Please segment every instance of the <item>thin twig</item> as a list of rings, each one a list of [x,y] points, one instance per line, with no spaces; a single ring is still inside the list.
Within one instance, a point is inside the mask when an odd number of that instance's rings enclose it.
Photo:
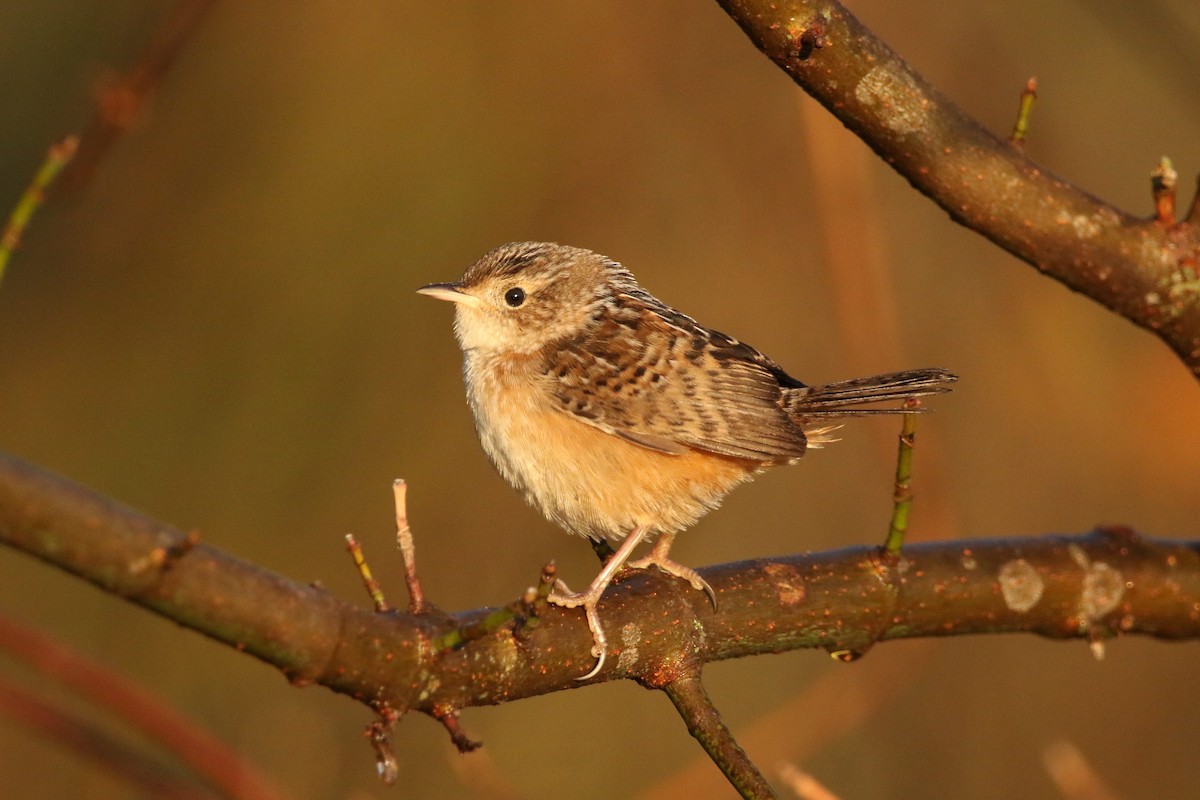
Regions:
[[[352,534],[346,534],[347,549],[350,553],[354,564],[358,572],[366,590],[374,605],[376,612],[385,613],[393,609],[387,601],[381,588],[371,571],[367,563],[361,546]]]
[[[76,153],[79,140],[77,136],[68,136],[50,147],[41,165],[11,213],[0,237],[0,281],[2,281],[8,264],[34,214],[43,203],[50,186]]]
[[[461,754],[472,752],[482,747],[483,743],[470,737],[462,728],[459,721],[459,710],[447,707],[440,706],[434,709],[433,715],[443,726],[449,735],[452,743]]]
[[[734,738],[709,698],[697,671],[683,674],[662,687],[683,719],[690,734],[698,741],[709,756],[745,800],[777,799],[776,793]]]
[[[916,413],[905,413],[902,418],[902,429],[898,439],[898,447],[893,496],[893,509],[888,534],[885,541],[885,549],[888,554],[894,556],[899,555],[907,529],[913,498],[911,487],[913,450],[915,442]],[[905,400],[903,408],[916,410],[920,404],[918,399]]]
[[[1037,98],[1037,77],[1030,77],[1021,95],[1017,118],[1009,141],[1020,147],[1024,147],[1025,139],[1029,129],[1029,125],[1033,107]]]
[[[396,479],[393,483],[397,533],[397,541],[405,568],[405,578],[410,598],[409,612],[415,614],[424,613],[428,608],[418,576],[415,560],[415,544],[408,521],[406,507],[406,482],[402,479]]]
[[[433,646],[438,651],[457,650],[469,643],[488,637],[501,630],[511,628],[515,637],[526,640],[539,623],[538,613],[544,607],[555,583],[557,571],[554,562],[544,565],[537,587],[528,587],[520,597],[472,622],[453,629],[434,639]]]

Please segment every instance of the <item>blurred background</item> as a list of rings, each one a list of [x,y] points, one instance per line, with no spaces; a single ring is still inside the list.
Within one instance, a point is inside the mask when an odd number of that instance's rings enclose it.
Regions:
[[[962,380],[920,423],[914,537],[952,539],[1083,531],[1098,522],[1125,522],[1157,537],[1197,537],[1200,387],[1163,344],[950,222],[802,94],[712,2],[428,3],[217,2],[194,32],[142,115],[77,190],[61,193],[40,213],[0,287],[0,448],[50,468],[268,568],[366,603],[341,538],[355,532],[393,599],[404,598],[393,534],[390,481],[404,476],[426,593],[448,610],[499,604],[514,598],[552,557],[570,582],[585,583],[596,570],[593,553],[530,510],[487,464],[470,425],[448,307],[412,293],[422,283],[455,279],[481,253],[507,240],[548,239],[589,247],[625,262],[651,292],[704,322],[753,343],[809,383],[925,365],[952,368]],[[985,636],[886,644],[851,666],[810,651],[709,665],[705,679],[725,718],[764,770],[792,761],[847,798],[1061,797],[1043,763],[1060,741],[1076,747],[1120,797],[1187,797],[1200,780],[1196,645],[1120,639],[1098,663],[1084,644]],[[663,697],[623,683],[464,712],[463,726],[487,747],[464,758],[426,717],[405,718],[397,732],[401,785],[383,788],[360,730],[370,717],[360,705],[321,689],[295,690],[277,672],[12,551],[0,551],[0,612],[54,634],[154,691],[235,747],[294,798],[732,797]],[[1139,217],[1152,213],[1148,173],[1164,153],[1175,160],[1185,209],[1200,165],[1200,7],[1191,2],[1016,2],[988,5],[858,0],[850,8],[946,93],[998,134],[1007,136],[1027,77],[1041,86],[1027,152],[1039,163]],[[8,213],[52,140],[87,127],[99,91],[135,63],[176,6],[160,0],[6,0],[1,6],[0,204]],[[673,555],[693,566],[882,540],[889,517],[896,422],[870,420],[846,428],[842,442],[743,488],[678,542]],[[131,788],[0,718],[0,796],[125,798]],[[0,675],[39,686],[29,671],[0,656]]]

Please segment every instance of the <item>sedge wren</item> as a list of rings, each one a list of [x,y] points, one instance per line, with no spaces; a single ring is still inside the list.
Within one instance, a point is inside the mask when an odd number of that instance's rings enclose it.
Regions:
[[[586,591],[572,594],[561,582],[548,599],[559,606],[583,607],[594,641],[595,666],[582,680],[600,672],[608,646],[597,608],[601,596],[621,567],[656,567],[715,597],[709,585],[693,570],[668,558],[674,536],[716,507],[732,488],[773,466],[795,463],[810,448],[832,441],[829,421],[852,416],[901,413],[904,408],[859,408],[859,404],[903,400],[946,391],[957,377],[942,369],[915,370],[812,386],[800,382],[755,348],[706,327],[653,297],[617,262],[588,250],[550,243],[510,243],[485,254],[456,282],[427,285],[418,292],[455,303],[455,334],[462,349],[467,395],[482,446],[499,473],[547,517],[571,533],[621,544]],[[630,562],[630,554],[642,540],[657,539],[646,558]]]

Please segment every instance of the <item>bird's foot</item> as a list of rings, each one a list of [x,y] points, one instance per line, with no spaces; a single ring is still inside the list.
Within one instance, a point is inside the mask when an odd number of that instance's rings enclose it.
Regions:
[[[586,680],[596,676],[605,664],[607,649],[607,639],[600,621],[598,611],[598,604],[607,584],[597,586],[595,583],[584,592],[573,593],[560,581],[556,581],[555,587],[547,599],[551,603],[566,608],[583,608],[588,626],[593,638],[592,656],[597,660],[591,671],[575,680]]]
[[[670,540],[665,538],[658,541],[648,555],[642,558],[625,563],[627,568],[644,569],[655,567],[668,574],[687,581],[693,588],[706,594],[715,611],[717,607],[717,600],[715,592],[710,585],[693,569],[670,559],[667,554],[670,544]]]
[[[573,594],[562,581],[556,581],[555,586],[547,599],[553,604],[567,608],[583,608],[588,626],[593,638],[591,653],[598,661],[589,672],[577,679],[582,681],[597,676],[605,663],[607,650],[607,639],[599,618],[598,603],[617,572],[627,561],[631,553],[647,534],[647,529],[638,526],[629,534],[616,551],[609,559],[586,591]]]

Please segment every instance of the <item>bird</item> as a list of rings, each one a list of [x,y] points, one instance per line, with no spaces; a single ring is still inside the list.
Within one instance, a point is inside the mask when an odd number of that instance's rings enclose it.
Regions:
[[[462,351],[466,393],[481,446],[499,473],[548,519],[573,534],[618,546],[586,591],[575,593],[558,581],[548,601],[566,608],[583,608],[593,639],[594,668],[578,680],[597,676],[606,661],[607,641],[598,607],[603,593],[622,568],[655,568],[684,580],[716,602],[714,591],[696,571],[669,558],[675,536],[719,505],[728,492],[771,467],[796,463],[808,450],[834,441],[832,421],[856,416],[903,413],[911,408],[859,408],[861,404],[902,401],[947,391],[958,377],[944,369],[910,370],[819,385],[804,384],[754,347],[703,325],[646,292],[621,263],[589,250],[550,242],[514,242],[492,249],[469,267],[459,281],[422,286],[418,293],[455,304],[454,332]],[[644,541],[653,541],[648,555],[632,561],[633,550]]]

